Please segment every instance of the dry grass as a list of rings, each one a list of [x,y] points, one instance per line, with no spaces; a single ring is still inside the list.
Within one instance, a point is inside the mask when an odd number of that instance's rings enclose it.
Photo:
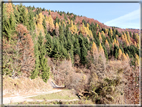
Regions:
[[[27,95],[32,94],[36,92],[47,92],[47,91],[52,89],[52,88],[48,83],[42,82],[44,81],[40,78],[37,78],[32,80],[28,78],[23,78],[25,77],[21,78],[16,78],[14,79],[10,77],[6,76],[4,76],[3,79],[3,93],[4,97],[19,95]]]

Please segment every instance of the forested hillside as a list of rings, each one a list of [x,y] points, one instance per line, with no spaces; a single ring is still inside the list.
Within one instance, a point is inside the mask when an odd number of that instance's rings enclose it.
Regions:
[[[111,27],[107,26],[96,20],[85,17],[79,16],[68,12],[54,11],[28,6],[30,7],[26,7],[21,4],[19,5],[15,5],[11,3],[3,3],[3,26],[2,30],[3,40],[3,75],[7,75],[14,78],[17,77],[19,78],[23,76],[33,79],[41,77],[45,83],[51,76],[59,85],[64,84],[68,89],[74,88],[78,95],[86,97],[92,99],[93,102],[97,104],[103,103],[116,104],[125,104],[123,103],[132,104],[139,104],[139,64],[140,66],[139,59],[139,34],[138,30],[123,29],[119,28]],[[125,102],[121,101],[125,99]]]

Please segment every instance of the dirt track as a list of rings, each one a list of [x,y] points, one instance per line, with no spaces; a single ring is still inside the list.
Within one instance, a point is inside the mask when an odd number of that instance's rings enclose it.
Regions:
[[[30,99],[27,98],[32,97],[39,95],[48,94],[59,92],[63,90],[58,90],[60,89],[56,90],[58,89],[53,89],[53,90],[46,92],[44,92],[40,93],[42,92],[37,93],[34,95],[28,96],[30,95],[26,96],[22,96],[8,97],[4,97],[3,100],[3,104],[8,104],[17,102],[21,102],[28,101],[26,102],[34,101],[36,100]],[[43,101],[42,99],[41,101]]]

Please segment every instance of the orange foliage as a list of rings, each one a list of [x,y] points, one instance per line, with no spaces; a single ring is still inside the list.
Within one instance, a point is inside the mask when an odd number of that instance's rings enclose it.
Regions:
[[[12,3],[5,3],[7,15],[8,18],[10,18],[10,14],[12,13],[13,15],[14,9],[13,11]]]
[[[18,34],[18,41],[20,41],[16,43],[19,45],[17,45],[19,48],[20,49],[19,52],[21,52],[22,57],[21,62],[21,71],[32,71],[34,68],[35,59],[34,58],[34,45],[31,35],[30,36],[29,32],[25,26],[21,24],[19,24],[16,26],[16,30]]]

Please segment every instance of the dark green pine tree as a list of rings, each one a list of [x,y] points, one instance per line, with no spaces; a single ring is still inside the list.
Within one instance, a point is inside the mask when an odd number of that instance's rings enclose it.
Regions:
[[[41,54],[41,64],[42,70],[41,68],[42,72],[42,78],[44,82],[48,82],[47,81],[49,78],[50,73],[50,69],[47,65],[47,58],[45,58],[46,51],[45,50],[45,46],[43,44]]]
[[[102,36],[102,43],[105,44],[106,37],[104,35],[100,35]]]
[[[74,63],[74,57],[73,46],[68,52],[71,59],[72,63]]]
[[[106,59],[108,60],[108,53],[105,46],[103,44],[102,47],[103,47]]]
[[[74,44],[74,55],[78,54],[80,57],[80,45],[78,39],[79,38],[76,38]]]
[[[87,62],[87,57],[86,59],[87,54],[87,50],[85,46],[84,47],[84,43],[82,48],[81,46],[81,52],[80,50],[81,54],[81,63],[85,65]]]
[[[62,42],[64,41],[64,34],[63,27],[61,26],[59,26],[59,41]]]
[[[43,20],[42,26],[43,24],[44,29],[44,33],[47,34],[47,30],[45,18]]]
[[[93,31],[93,37],[96,38],[97,38],[96,31]]]
[[[109,44],[111,44],[111,42],[109,38],[107,36],[106,38]]]
[[[66,25],[65,34],[66,38],[67,36],[67,34],[68,36],[70,32],[69,29],[69,25]]]
[[[136,40],[136,36],[134,32],[133,35],[133,39]]]
[[[18,10],[20,14],[19,21],[19,23],[23,23],[24,25],[28,27],[28,15],[26,14],[26,10],[24,6],[21,4],[18,6]]]
[[[23,8],[23,16],[22,16],[24,20],[23,24],[26,26],[27,26],[28,29],[29,27],[28,18],[28,14],[26,14],[26,10],[27,9]]]
[[[130,30],[130,37],[132,37],[132,34]]]
[[[85,46],[87,50],[90,50],[91,48],[91,46],[89,46],[89,43],[87,38],[85,37],[83,37],[84,43]]]
[[[83,65],[85,65],[87,62],[87,57],[86,59],[87,54],[87,50],[85,46],[84,47],[84,42],[82,38],[79,38],[80,48],[80,56],[81,60],[80,60]]]
[[[34,50],[35,60],[36,58],[35,63],[35,68],[31,75],[31,79],[35,79],[39,74],[39,68],[40,64],[39,59],[39,53],[38,48],[39,44],[37,42],[34,46]]]
[[[67,39],[67,46],[66,47],[67,51],[71,50],[73,46],[72,47],[72,43],[70,39]]]
[[[117,29],[116,30],[116,35],[119,35],[119,33]]]
[[[59,47],[60,43],[59,45],[59,39],[54,36],[53,39],[53,48],[51,56],[52,57],[56,59],[60,58],[59,57]]]
[[[75,36],[73,34],[71,37],[72,44],[74,44],[75,40]]]
[[[116,35],[114,32],[112,38],[117,40]]]
[[[20,23],[19,22],[20,14],[18,10],[16,10],[15,6],[13,6],[15,18],[16,22]]]
[[[59,55],[61,59],[68,58],[68,54],[66,49],[64,47],[62,42],[59,46]]]
[[[31,31],[31,35],[33,35],[34,29],[35,31],[34,18],[34,14],[31,9],[28,14],[29,22],[28,20],[29,26],[28,24],[27,29]]]
[[[7,15],[4,8],[3,20],[3,24],[4,22],[3,27],[3,35],[9,40],[11,40],[11,35],[15,32],[15,28],[16,22],[15,17],[11,12],[10,17],[11,18],[7,18]]]
[[[119,50],[118,46],[114,45],[114,55],[117,60],[119,54]]]
[[[100,41],[98,37],[96,37],[95,40],[96,45],[99,46],[100,45]]]
[[[46,44],[45,45],[48,56],[51,57],[52,52],[53,48],[52,38],[51,37],[49,33],[47,34],[46,34],[45,38],[46,36]]]
[[[110,38],[111,44],[113,42],[113,38],[112,38],[110,30],[108,31],[108,35]]]
[[[33,6],[32,9],[33,10],[36,8]]]
[[[47,58],[45,58],[46,52],[45,46],[43,42],[43,37],[40,31],[40,34],[38,38],[39,47],[38,48],[39,52],[39,56],[40,68],[39,68],[41,72],[40,71],[40,75],[41,75],[44,82],[48,82],[47,81],[49,78],[49,73],[50,69],[47,65]]]

